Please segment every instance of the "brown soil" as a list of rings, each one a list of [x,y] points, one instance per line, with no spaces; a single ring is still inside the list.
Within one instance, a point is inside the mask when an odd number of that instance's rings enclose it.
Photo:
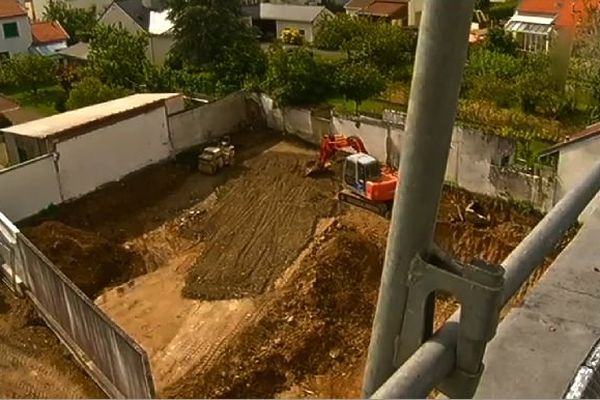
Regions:
[[[50,221],[31,229],[27,229],[25,233],[47,257],[85,293],[93,299],[101,290],[110,285],[127,281],[138,271],[134,270],[136,263],[135,254],[118,245],[113,244],[96,234],[71,227],[60,222]]]
[[[32,226],[50,218],[81,230],[92,232],[125,251],[134,252],[142,270],[151,272],[105,293],[97,303],[149,352],[160,395],[174,397],[360,397],[360,388],[389,222],[356,208],[345,208],[325,234],[313,235],[318,219],[336,214],[335,193],[339,174],[315,180],[302,177],[304,162],[316,153],[270,137],[241,136],[233,141],[240,150],[240,164],[212,178],[201,175],[194,170],[193,156],[151,168],[29,222]],[[540,215],[505,203],[446,187],[439,213],[436,241],[451,254],[466,262],[476,256],[498,264],[540,219]],[[484,213],[491,216],[488,226],[477,226],[465,219],[464,209],[473,198],[479,201]],[[453,298],[440,296],[436,304],[436,327],[458,308]],[[55,261],[71,256],[61,253],[48,256]],[[191,299],[182,298],[182,291]],[[33,241],[43,243],[43,237]]]
[[[164,390],[163,395],[170,397],[263,398],[272,397],[290,397],[351,398],[360,397],[360,386],[368,345],[387,233],[387,221],[360,210],[350,209],[339,218],[336,227],[317,239],[318,245],[287,278],[282,287],[274,289],[255,301],[266,304],[258,319],[238,336],[208,368],[199,369]],[[446,187],[440,213],[436,239],[440,246],[459,259],[466,261],[476,257],[500,263],[538,220],[540,216],[536,213],[516,211],[505,203]],[[487,227],[478,227],[464,220],[463,211],[467,203],[476,198],[484,209],[495,216]],[[441,294],[436,300],[435,328],[440,327],[459,305],[451,296]],[[525,288],[531,286],[551,260],[550,256],[544,265]]]
[[[190,375],[188,379],[166,390],[164,395],[176,397],[263,398],[273,397],[290,386],[290,382],[298,382],[313,374],[322,374],[340,366],[351,370],[359,360],[366,347],[376,295],[382,259],[382,249],[364,237],[362,233],[339,224],[324,236],[318,249],[307,256],[285,283],[282,288],[265,296],[262,301],[269,304],[269,311],[252,326],[241,333],[234,346],[229,347],[218,361],[198,376]]]
[[[207,300],[217,300],[246,297],[262,293],[288,266],[311,239],[318,219],[331,215],[337,206],[335,199],[337,184],[333,179],[322,179],[314,181],[303,176],[306,162],[312,159],[311,155],[295,154],[276,151],[271,151],[247,163],[248,171],[239,179],[231,182],[219,189],[220,198],[217,204],[200,224],[206,248],[188,274],[183,292],[186,297]]]
[[[0,398],[105,398],[105,396],[85,374],[82,370],[78,368],[54,335],[37,316],[27,300],[16,298],[4,285],[0,284]]]

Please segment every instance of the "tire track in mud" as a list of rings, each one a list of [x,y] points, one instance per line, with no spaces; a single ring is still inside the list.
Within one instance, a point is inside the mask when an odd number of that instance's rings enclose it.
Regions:
[[[0,398],[100,398],[105,396],[87,375],[73,361],[58,340],[37,316],[27,300],[14,297],[4,285],[0,284],[0,302],[5,304],[0,311]]]
[[[298,255],[311,239],[317,220],[334,214],[337,203],[335,199],[338,185],[334,178],[308,179],[303,175],[306,162],[312,159],[311,155],[272,151],[268,151],[245,164],[248,168],[243,178],[228,183],[221,191],[223,195],[215,208],[209,211],[204,222],[205,229],[206,247],[187,277],[183,293],[187,297],[204,300],[220,300],[254,296],[262,293]]]

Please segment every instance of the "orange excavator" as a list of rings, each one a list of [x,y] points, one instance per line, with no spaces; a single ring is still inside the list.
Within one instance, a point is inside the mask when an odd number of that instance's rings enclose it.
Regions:
[[[339,151],[355,153],[346,157],[344,161],[342,182],[344,189],[338,193],[338,199],[342,202],[363,208],[388,218],[391,212],[395,190],[398,183],[398,172],[388,166],[382,166],[377,159],[369,155],[364,144],[361,139],[355,136],[346,137],[342,135],[329,135],[324,137],[321,143],[319,159],[316,164],[308,169],[306,175],[313,176],[329,169],[331,158]]]

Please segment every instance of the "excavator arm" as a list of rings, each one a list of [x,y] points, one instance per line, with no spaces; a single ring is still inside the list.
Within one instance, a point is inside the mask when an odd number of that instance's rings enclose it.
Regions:
[[[321,143],[319,158],[316,164],[312,161],[306,170],[306,176],[314,175],[327,170],[328,164],[332,157],[339,151],[343,151],[368,154],[365,145],[359,137],[355,136],[346,137],[343,135],[330,135],[324,137]]]

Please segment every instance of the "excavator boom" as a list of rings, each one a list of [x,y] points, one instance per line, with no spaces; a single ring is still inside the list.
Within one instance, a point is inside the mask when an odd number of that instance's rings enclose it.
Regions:
[[[312,162],[307,167],[305,176],[313,176],[323,172],[327,171],[329,162],[334,155],[339,151],[345,151],[359,153],[367,153],[365,145],[359,137],[355,136],[346,137],[342,135],[331,135],[324,137],[321,143],[319,158],[317,162]]]

